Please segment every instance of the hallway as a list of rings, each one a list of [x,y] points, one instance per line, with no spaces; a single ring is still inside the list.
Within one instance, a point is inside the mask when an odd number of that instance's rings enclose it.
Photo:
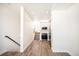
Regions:
[[[44,40],[33,40],[33,41],[23,53],[21,53],[17,51],[8,51],[2,54],[1,56],[71,56],[66,52],[53,52],[50,47],[50,43],[48,41]]]
[[[13,3],[9,4],[7,3],[5,4],[0,4],[0,30],[1,28],[0,33],[0,56],[52,56],[50,55],[55,56],[70,56],[68,55],[75,56],[79,56],[79,51],[78,53],[79,47],[79,16],[79,4],[71,3],[45,3],[47,4],[41,3],[36,3],[38,4],[34,3],[35,4],[29,3],[23,3],[25,4],[17,3],[18,4]]]

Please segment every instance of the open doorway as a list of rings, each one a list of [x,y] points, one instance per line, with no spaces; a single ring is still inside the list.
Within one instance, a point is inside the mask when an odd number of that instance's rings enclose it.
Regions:
[[[51,47],[51,25],[49,24],[51,24],[50,20],[34,20],[33,23],[33,30],[35,34],[34,39],[35,40],[39,40],[43,41],[44,40],[49,41]]]

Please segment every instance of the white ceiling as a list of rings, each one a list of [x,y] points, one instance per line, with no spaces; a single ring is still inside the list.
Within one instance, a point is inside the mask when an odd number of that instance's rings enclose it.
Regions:
[[[30,3],[16,4],[12,4],[14,3],[10,4],[0,4],[1,5],[9,5],[10,6],[11,5],[13,7],[14,5],[17,9],[17,6],[23,5],[25,9],[25,11],[29,13],[34,19],[43,20],[47,20],[51,18],[51,10],[66,10],[75,4],[69,3]]]
[[[66,10],[73,5],[75,4],[69,3],[40,3],[32,4],[34,3],[30,4],[23,4],[24,7],[27,12],[29,12],[30,15],[35,19],[42,20],[46,20],[50,19],[51,15],[51,10]]]
[[[30,13],[34,19],[49,19],[50,17],[50,15],[52,4],[24,4],[25,9],[28,13],[29,11],[29,15]]]
[[[54,3],[56,4],[52,5],[52,10],[66,10],[75,4],[71,3]]]

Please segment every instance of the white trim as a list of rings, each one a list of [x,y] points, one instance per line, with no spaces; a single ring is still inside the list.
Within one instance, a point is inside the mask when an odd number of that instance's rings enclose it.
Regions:
[[[53,10],[51,13],[51,47],[53,51],[53,42],[54,44],[53,39],[54,39],[53,32],[53,26],[54,28],[53,24],[54,26],[54,21],[52,16]]]
[[[40,40],[42,40],[41,37],[41,30],[40,33]]]
[[[20,28],[20,44],[21,44],[20,48],[20,52],[23,52],[23,22],[24,10],[23,6],[21,6],[20,9],[20,25],[21,23]]]

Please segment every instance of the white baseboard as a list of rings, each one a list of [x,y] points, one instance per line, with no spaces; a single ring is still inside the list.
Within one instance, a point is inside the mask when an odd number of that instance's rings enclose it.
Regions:
[[[28,44],[26,48],[26,46],[24,47],[23,52],[24,52],[33,41],[32,39]]]

